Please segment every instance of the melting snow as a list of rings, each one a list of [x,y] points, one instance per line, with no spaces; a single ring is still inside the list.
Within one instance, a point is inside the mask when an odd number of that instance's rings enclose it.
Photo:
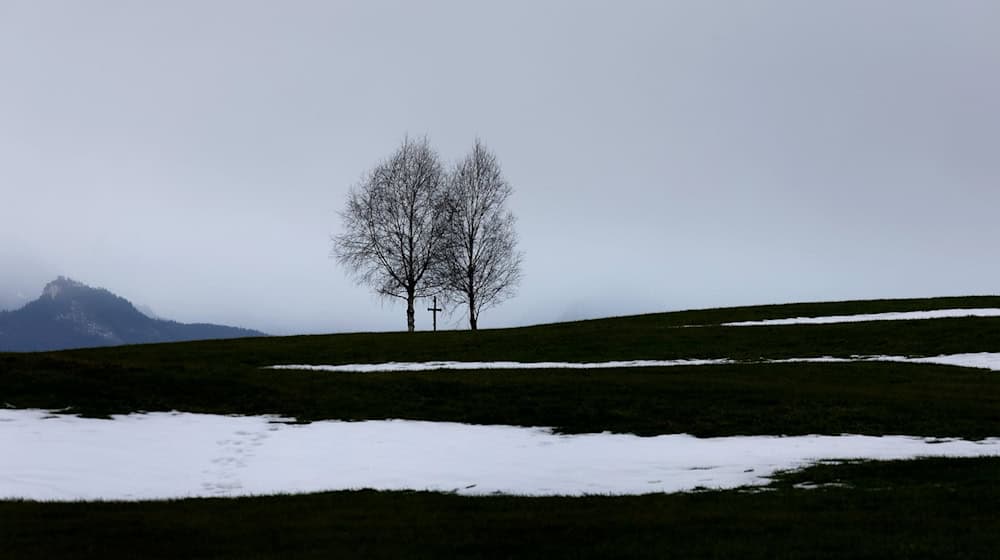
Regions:
[[[107,420],[87,419],[32,410],[0,410],[0,497],[51,500],[107,499],[125,500],[311,492],[336,489],[433,490],[472,495],[496,493],[534,495],[637,494],[767,484],[767,477],[780,470],[798,468],[820,460],[857,458],[896,459],[923,456],[969,456],[1000,455],[1000,437],[977,442],[893,436],[732,437],[701,439],[686,435],[645,437],[623,434],[554,435],[549,429],[393,420],[356,422],[323,421],[305,425],[287,424],[274,417],[244,417],[178,413],[131,414]]]
[[[364,373],[387,372],[411,372],[445,370],[471,370],[494,369],[512,370],[523,369],[587,369],[653,367],[688,365],[712,365],[734,363],[730,359],[686,359],[684,360],[637,360],[576,363],[578,362],[525,362],[503,361],[481,362],[441,361],[415,362],[392,362],[373,364],[313,365],[300,364],[270,366],[269,369]]]
[[[1000,353],[984,353],[972,353],[934,356],[928,357],[880,356],[856,356],[849,358],[821,357],[817,358],[803,358],[772,360],[766,360],[765,363],[800,363],[813,362],[840,363],[866,361],[880,361],[910,363],[922,363],[984,369],[995,371],[1000,371]]]
[[[369,364],[311,365],[306,364],[270,365],[267,369],[320,371],[348,373],[413,372],[445,370],[483,370],[496,369],[509,370],[626,368],[712,365],[740,363],[729,359],[687,359],[683,360],[641,360],[575,363],[577,362],[515,362],[507,361],[485,362],[436,361],[422,362],[393,362]],[[763,360],[754,363],[792,363],[823,362],[834,363],[868,361],[881,361],[951,365],[1000,371],[1000,353],[988,353],[984,352],[926,357],[884,356],[857,356],[846,358],[824,357]]]
[[[995,317],[1000,316],[1000,309],[990,308],[981,308],[977,309],[954,309],[908,312],[893,312],[873,314],[844,315],[817,317],[802,317],[753,321],[749,321],[722,323],[721,326],[751,326],[774,325],[811,324],[820,324],[873,321],[930,319],[943,318],[976,317]]]
[[[995,371],[1000,371],[1000,353],[967,353],[965,354],[941,355],[932,357],[914,358],[903,358],[904,361],[923,363],[930,363],[975,368],[989,369]]]

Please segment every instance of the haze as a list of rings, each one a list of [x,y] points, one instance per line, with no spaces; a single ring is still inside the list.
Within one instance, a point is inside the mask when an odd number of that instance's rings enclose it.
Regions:
[[[328,254],[348,189],[407,134],[428,137],[448,163],[458,159],[479,136],[497,153],[516,192],[511,200],[526,261],[520,296],[482,315],[482,328],[676,309],[794,301],[1000,293],[1000,219],[1000,2],[984,1],[529,2],[89,1],[0,0],[0,307],[19,307],[58,274],[112,291],[171,319],[229,324],[278,333],[405,329],[403,306],[377,300],[367,288],[354,285]],[[443,323],[449,328],[465,327],[457,313]],[[429,329],[430,314],[421,312],[416,327]]]

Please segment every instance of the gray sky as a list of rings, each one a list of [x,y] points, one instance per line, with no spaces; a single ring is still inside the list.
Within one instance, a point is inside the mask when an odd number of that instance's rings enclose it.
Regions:
[[[462,156],[478,135],[497,153],[516,192],[511,202],[526,257],[521,295],[481,317],[483,328],[672,309],[791,301],[1000,293],[1000,4],[994,0],[589,2],[575,1],[434,2],[0,0],[0,306],[18,306],[58,273],[111,290],[172,319],[234,324],[279,333],[405,329],[404,309],[352,284],[328,253],[347,191],[369,167],[393,151],[404,134],[427,135],[448,163]],[[417,328],[429,328],[429,314],[420,313]],[[465,326],[456,315],[446,324]]]

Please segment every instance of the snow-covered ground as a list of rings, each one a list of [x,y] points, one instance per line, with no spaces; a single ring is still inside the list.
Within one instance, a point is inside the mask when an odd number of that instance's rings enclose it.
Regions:
[[[860,356],[849,358],[837,358],[831,357],[772,360],[767,360],[766,363],[793,363],[816,362],[838,363],[864,361],[882,361],[912,363],[923,363],[964,367],[1000,371],[1000,353],[987,353],[971,353],[922,357],[884,356]]]
[[[484,362],[433,361],[427,362],[392,362],[373,364],[355,364],[323,365],[293,364],[269,366],[269,369],[319,371],[349,373],[402,372],[415,372],[445,370],[463,370],[467,371],[500,369],[507,370],[628,368],[712,365],[739,363],[729,359],[691,359],[687,360],[646,360],[591,362],[514,362],[506,361]],[[882,356],[857,356],[849,358],[835,358],[831,357],[761,360],[760,363],[846,362],[865,361],[884,361],[914,363],[926,363],[988,369],[1000,372],[1000,353],[969,353],[965,354],[943,355],[928,357]]]
[[[946,318],[975,317],[995,317],[1000,316],[1000,309],[990,308],[981,308],[977,309],[954,309],[908,312],[893,312],[872,314],[845,315],[817,317],[802,317],[766,320],[722,323],[722,326],[750,326],[773,325],[812,324],[822,324],[852,322],[899,320],[912,320]]]
[[[801,467],[818,460],[855,458],[892,459],[926,456],[969,456],[1000,455],[1000,438],[977,442],[889,436],[734,437],[699,439],[683,434],[647,438],[618,434],[555,435],[548,429],[392,420],[356,422],[323,421],[305,425],[286,424],[273,417],[246,417],[175,413],[132,414],[108,420],[86,419],[34,410],[0,410],[0,498],[25,498],[41,500],[122,500],[310,492],[338,489],[424,489],[472,495],[498,493],[533,495],[636,494],[764,484],[775,471]]]
[[[1000,353],[964,353],[966,354],[943,355],[931,357],[915,358],[904,358],[905,361],[920,363],[930,363],[975,368],[989,369],[995,371],[1000,371]]]
[[[496,369],[510,370],[527,369],[587,369],[653,367],[688,365],[712,365],[734,363],[730,359],[689,359],[687,360],[640,360],[593,362],[525,362],[503,361],[481,362],[441,361],[415,362],[391,362],[371,364],[318,365],[294,364],[269,366],[269,369],[290,370],[303,370],[358,373],[394,372],[412,372],[446,370],[473,370]]]

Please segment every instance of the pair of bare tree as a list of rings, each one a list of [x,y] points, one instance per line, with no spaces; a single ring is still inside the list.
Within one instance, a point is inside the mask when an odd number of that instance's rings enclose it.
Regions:
[[[471,329],[477,330],[480,312],[513,296],[521,277],[521,253],[517,251],[515,219],[506,204],[513,190],[504,177],[497,158],[477,139],[471,152],[447,171],[426,138],[415,141],[406,137],[394,154],[371,169],[349,193],[347,206],[341,214],[345,230],[333,238],[333,254],[358,283],[370,286],[380,296],[404,299],[407,305],[407,328],[411,333],[415,328],[415,299],[438,295],[451,304],[466,308]]]

